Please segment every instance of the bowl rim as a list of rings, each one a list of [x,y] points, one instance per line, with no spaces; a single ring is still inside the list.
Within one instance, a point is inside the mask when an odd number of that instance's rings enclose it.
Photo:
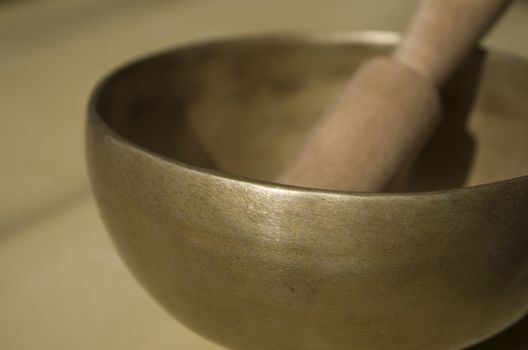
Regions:
[[[445,196],[470,192],[489,192],[506,185],[528,184],[528,174],[506,179],[475,185],[442,190],[421,191],[413,192],[369,192],[334,190],[314,188],[283,184],[187,163],[155,152],[129,139],[110,127],[98,109],[99,101],[109,83],[121,73],[154,59],[193,49],[211,47],[234,43],[252,42],[261,44],[276,43],[312,43],[320,45],[351,44],[395,45],[402,37],[398,32],[374,30],[330,30],[332,31],[299,32],[293,31],[221,36],[181,44],[174,47],[165,48],[151,53],[134,58],[125,63],[118,66],[102,77],[93,89],[88,101],[87,126],[91,126],[120,144],[155,160],[162,161],[168,165],[190,172],[209,176],[218,180],[239,183],[267,190],[287,192],[300,195],[305,194],[345,197],[365,197],[382,198],[397,197],[404,198]],[[508,53],[496,48],[489,50],[496,56],[504,59],[522,61],[528,63],[522,56]]]

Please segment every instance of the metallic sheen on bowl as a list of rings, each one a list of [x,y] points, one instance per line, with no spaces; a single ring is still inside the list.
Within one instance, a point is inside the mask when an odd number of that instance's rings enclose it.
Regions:
[[[395,178],[391,193],[335,192],[273,184],[272,180],[300,145],[305,135],[360,62],[373,55],[387,52],[397,40],[395,33],[355,32],[318,35],[281,35],[224,40],[183,47],[137,61],[117,71],[100,84],[91,101],[87,129],[87,156],[93,188],[102,216],[123,259],[143,286],[177,319],[200,334],[229,347],[243,350],[344,349],[400,349],[409,350],[460,349],[484,340],[520,319],[528,309],[528,101],[528,62],[491,51],[478,51],[442,92],[446,106],[443,124],[417,161]]]

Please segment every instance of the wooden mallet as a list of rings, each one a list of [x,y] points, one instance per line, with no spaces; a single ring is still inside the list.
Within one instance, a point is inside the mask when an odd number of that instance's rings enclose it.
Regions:
[[[330,112],[322,117],[295,158],[275,180],[279,183],[324,189],[374,192],[383,190],[403,165],[411,161],[419,152],[437,125],[440,117],[439,89],[492,25],[510,0],[423,0],[413,18],[405,35],[390,57],[377,57],[368,61],[359,68]]]

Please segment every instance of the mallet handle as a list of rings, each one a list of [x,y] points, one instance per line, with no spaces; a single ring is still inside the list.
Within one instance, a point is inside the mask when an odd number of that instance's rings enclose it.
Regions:
[[[402,166],[412,160],[419,152],[433,131],[439,119],[440,111],[438,87],[447,79],[508,4],[510,0],[423,0],[414,17],[405,36],[390,58],[376,58],[361,66],[355,76],[349,83],[340,99],[328,114],[324,115],[308,137],[304,146],[293,160],[275,180],[280,183],[325,189],[372,192],[383,190]]]

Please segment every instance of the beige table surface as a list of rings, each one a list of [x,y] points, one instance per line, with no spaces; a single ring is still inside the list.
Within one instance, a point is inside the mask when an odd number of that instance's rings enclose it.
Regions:
[[[165,0],[40,0],[0,1],[0,349],[183,349],[212,350],[220,347],[198,337],[170,318],[132,279],[115,253],[99,218],[89,190],[83,157],[83,130],[85,106],[90,90],[103,74],[120,63],[155,50],[213,37],[292,30],[371,29],[400,31],[415,4],[415,0]],[[486,41],[486,45],[528,58],[528,1],[517,1]],[[477,349],[528,349],[528,320]]]

